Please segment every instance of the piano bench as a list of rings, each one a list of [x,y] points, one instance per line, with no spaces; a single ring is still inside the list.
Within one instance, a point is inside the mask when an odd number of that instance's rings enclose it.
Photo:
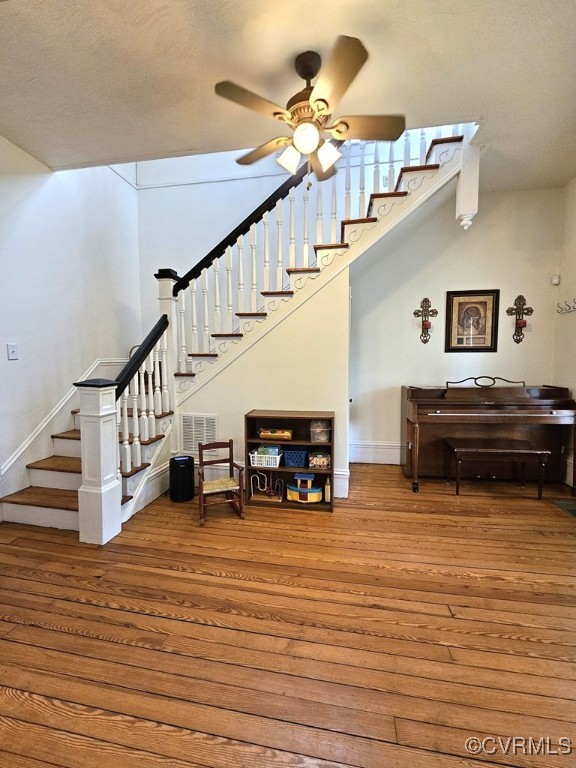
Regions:
[[[543,482],[546,463],[548,458],[551,454],[551,450],[535,448],[529,441],[512,439],[472,438],[446,438],[444,441],[446,449],[446,468],[447,482],[451,480],[451,470],[453,458],[455,462],[456,495],[460,494],[460,486],[461,466],[463,461],[471,462],[478,461],[504,461],[516,463],[520,465],[522,483],[524,486],[524,466],[525,462],[538,463],[539,467],[538,484],[538,499],[542,499]]]

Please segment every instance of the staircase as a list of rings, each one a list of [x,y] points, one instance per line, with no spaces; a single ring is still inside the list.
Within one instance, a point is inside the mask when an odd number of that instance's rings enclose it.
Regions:
[[[289,244],[283,253],[281,200],[257,212],[259,218],[242,225],[183,278],[168,270],[159,271],[161,309],[169,329],[149,346],[119,404],[120,437],[106,449],[117,454],[121,470],[123,511],[121,517],[124,521],[162,491],[158,483],[145,490],[154,474],[165,474],[170,455],[181,450],[180,437],[171,417],[192,396],[211,382],[267,334],[332,281],[356,259],[443,188],[456,178],[456,219],[467,230],[477,209],[478,171],[478,150],[469,144],[477,127],[469,125],[454,134],[434,136],[425,150],[421,147],[416,162],[409,163],[410,148],[399,162],[389,147],[385,191],[379,191],[380,166],[376,147],[374,155],[374,185],[368,194],[364,166],[360,166],[358,187],[352,192],[349,160],[342,186],[338,194],[334,182],[329,216],[320,211],[322,185],[318,185],[316,244],[310,247],[307,187],[303,193],[304,220],[300,264],[296,260],[295,203],[294,192],[285,184],[289,200]],[[0,499],[3,520],[80,531],[78,491],[83,484],[80,430],[76,420],[70,430],[52,435],[54,456],[27,464],[30,486]],[[270,242],[270,212],[275,210],[278,233],[276,244]],[[337,226],[337,194],[341,195],[342,220]],[[352,216],[351,199],[358,197],[358,216]],[[255,227],[263,231],[258,253]],[[248,260],[243,252],[245,235],[249,242]],[[276,264],[270,264],[270,252],[277,252]],[[143,382],[155,382],[148,392]],[[329,242],[324,242],[327,228],[330,232]],[[244,284],[244,274],[248,275],[248,291]],[[88,540],[105,543],[97,537]]]
[[[79,531],[79,501],[78,492],[82,484],[81,431],[77,425],[78,413],[76,408],[71,414],[73,428],[64,432],[56,433],[51,436],[54,454],[48,457],[27,464],[26,467],[31,485],[21,490],[0,499],[2,506],[4,521]],[[129,503],[133,497],[129,493],[130,487],[138,484],[139,478],[150,466],[150,462],[143,462],[140,466],[134,467],[128,472],[122,472],[122,505]],[[164,435],[159,435],[140,443],[154,452],[160,441],[164,440]]]

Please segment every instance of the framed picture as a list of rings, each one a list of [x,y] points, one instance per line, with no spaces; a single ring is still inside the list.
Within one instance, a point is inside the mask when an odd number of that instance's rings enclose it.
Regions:
[[[499,290],[472,290],[447,292],[446,311],[446,329],[445,352],[497,352],[498,311],[499,305]]]

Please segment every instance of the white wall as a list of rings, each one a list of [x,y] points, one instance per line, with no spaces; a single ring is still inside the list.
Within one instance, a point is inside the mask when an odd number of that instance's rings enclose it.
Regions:
[[[559,289],[550,285],[550,276],[558,271],[563,245],[563,189],[486,194],[481,196],[479,212],[470,230],[464,232],[454,219],[454,197],[439,207],[433,204],[415,224],[413,217],[351,267],[352,304],[349,375],[350,395],[353,400],[350,412],[350,447],[352,460],[394,463],[400,459],[400,386],[435,384],[472,375],[491,375],[537,383],[563,383],[554,370],[555,309]],[[242,177],[223,181],[230,158],[217,155],[206,168],[172,161],[144,166],[138,173],[138,183],[150,186],[139,191],[143,316],[153,318],[157,289],[152,275],[160,267],[173,267],[182,275],[283,180],[271,175],[255,179]],[[497,353],[444,353],[445,303],[447,290],[500,289],[500,327]],[[517,345],[512,339],[515,324],[505,311],[521,293],[535,310],[526,330],[524,343]],[[412,314],[426,296],[439,311],[427,346],[419,342],[420,325]],[[265,370],[268,353],[278,354],[259,345],[249,355],[254,370]],[[296,409],[309,394],[307,385],[300,387],[294,400]],[[330,322],[341,319],[329,304],[324,311]],[[246,409],[265,406],[256,399]],[[269,407],[283,407],[276,398]],[[206,403],[208,413],[216,412]]]
[[[243,460],[244,428],[244,414],[254,409],[335,411],[335,496],[344,488],[343,496],[347,494],[348,463],[348,384],[347,377],[349,330],[349,293],[348,270],[344,270],[321,291],[300,307],[207,385],[189,398],[182,407],[182,412],[198,414],[217,414],[219,418],[219,439],[234,439],[236,458]]]
[[[286,173],[280,174],[265,161],[258,170],[262,175],[254,177],[254,169],[237,166],[230,152],[138,164],[142,316],[144,325],[150,328],[157,318],[158,289],[154,274],[161,268],[172,268],[182,277],[287,179]]]
[[[557,290],[558,301],[563,307],[565,301],[576,307],[576,178],[565,187],[564,210],[564,245],[560,262],[559,273],[561,277],[561,282]],[[564,314],[556,314],[556,329],[554,383],[569,387],[576,396],[576,312]]]
[[[446,202],[415,227],[410,222],[351,267],[352,305],[350,379],[351,412],[350,417],[350,461],[399,462],[400,418],[400,386],[404,385],[443,385],[447,381],[482,375],[499,376],[532,384],[575,384],[576,377],[559,368],[557,376],[554,369],[554,339],[558,290],[550,284],[551,275],[557,272],[562,251],[563,189],[482,194],[478,213],[470,230],[464,232],[454,220],[454,200]],[[496,353],[444,353],[446,290],[500,289],[498,349]],[[505,313],[520,293],[535,312],[529,319],[523,343],[513,342],[514,321]],[[428,344],[420,343],[420,323],[412,314],[426,296],[438,310]],[[572,192],[572,213],[576,208],[576,190]],[[572,242],[576,249],[576,236],[573,231]],[[572,286],[576,271],[572,266]],[[569,286],[562,284],[561,295]]]
[[[141,339],[137,226],[137,199],[135,190],[108,167],[54,173],[0,136],[0,467],[39,424],[95,359],[102,357],[126,357],[130,347]],[[9,342],[18,344],[19,360],[7,361],[6,346]]]

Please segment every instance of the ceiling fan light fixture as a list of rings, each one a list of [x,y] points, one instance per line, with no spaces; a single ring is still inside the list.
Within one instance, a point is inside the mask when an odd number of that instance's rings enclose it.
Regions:
[[[301,156],[300,152],[292,145],[289,145],[277,159],[277,162],[291,174],[295,174],[298,168],[300,162]]]
[[[294,130],[293,139],[294,147],[302,154],[308,155],[316,150],[320,142],[320,134],[317,126],[311,122],[305,121],[298,124]]]
[[[318,148],[317,157],[324,172],[331,168],[342,156],[342,155],[334,145],[329,141],[325,141],[319,149]]]

